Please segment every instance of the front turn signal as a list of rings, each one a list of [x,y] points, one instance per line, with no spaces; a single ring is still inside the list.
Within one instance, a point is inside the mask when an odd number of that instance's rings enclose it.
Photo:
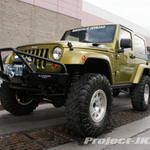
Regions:
[[[53,64],[53,68],[56,69],[58,68],[58,64]]]
[[[83,55],[82,60],[85,61],[86,59],[85,55],[84,57]]]

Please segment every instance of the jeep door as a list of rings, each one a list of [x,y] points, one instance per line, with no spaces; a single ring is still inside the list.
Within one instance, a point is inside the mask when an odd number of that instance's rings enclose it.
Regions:
[[[135,66],[134,63],[135,61],[133,55],[134,57],[133,52],[134,54],[133,50],[133,46],[132,48],[124,48],[124,52],[122,53],[117,53],[116,60],[115,77],[116,83],[119,84],[119,83],[122,84],[129,83],[130,80]],[[132,31],[123,27],[120,27],[119,38],[118,45],[119,49],[121,49],[120,44],[120,40],[123,39],[127,38],[132,40],[133,36],[132,38]]]

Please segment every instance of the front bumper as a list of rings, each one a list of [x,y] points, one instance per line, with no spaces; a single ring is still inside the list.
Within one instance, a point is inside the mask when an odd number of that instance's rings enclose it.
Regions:
[[[59,84],[63,84],[67,82],[68,76],[67,69],[65,65],[60,62],[56,61],[41,57],[31,54],[20,51],[14,48],[3,48],[1,49],[0,50],[0,77],[6,82],[21,84],[34,85],[44,85]],[[22,62],[27,68],[29,72],[27,75],[23,76],[16,76],[12,78],[11,78],[7,75],[6,74],[4,70],[1,54],[1,52],[5,52],[8,51],[12,51],[19,57]],[[26,60],[22,55],[32,57],[30,58],[35,58],[41,60],[42,60],[62,66],[62,70],[61,73],[47,73],[49,72],[43,73],[37,72],[30,66]]]

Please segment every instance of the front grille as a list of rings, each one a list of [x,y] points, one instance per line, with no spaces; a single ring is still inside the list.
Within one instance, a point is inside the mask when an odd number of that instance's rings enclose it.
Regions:
[[[31,54],[45,58],[48,58],[48,54],[49,50],[48,48],[46,49],[37,49],[27,50],[23,50],[23,52]],[[36,58],[31,58],[33,63],[38,67],[41,68],[45,68],[46,66],[46,61],[41,60]],[[23,57],[27,57],[29,56],[25,56]]]

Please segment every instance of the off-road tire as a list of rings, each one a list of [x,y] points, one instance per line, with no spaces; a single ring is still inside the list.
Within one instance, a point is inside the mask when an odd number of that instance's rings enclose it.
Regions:
[[[113,96],[116,97],[119,95],[120,91],[121,90],[116,89],[114,90],[113,91]]]
[[[148,76],[144,75],[141,77],[141,79],[140,83],[136,85],[132,88],[132,92],[131,99],[132,105],[135,110],[144,111],[148,109],[149,105],[149,95],[148,95],[148,99],[146,101],[145,98],[145,88],[148,84],[148,91],[150,88],[150,78]],[[149,94],[149,92],[147,93]]]
[[[1,103],[4,108],[5,109],[9,112],[14,115],[20,116],[21,115],[26,115],[32,112],[33,112],[33,110],[37,107],[39,102],[38,101],[34,101],[34,100],[30,103],[27,105],[22,105],[18,103],[15,96],[16,90],[14,89],[12,89],[8,87],[8,83],[4,82],[3,82],[1,86],[1,92],[0,97]]]
[[[84,137],[90,136],[88,137],[95,137],[102,133],[105,129],[109,123],[111,115],[112,107],[112,102],[113,98],[112,97],[112,91],[111,86],[107,78],[103,75],[99,74],[96,74],[92,73],[94,74],[85,74],[79,77],[79,79],[73,83],[70,89],[70,93],[68,94],[68,98],[66,101],[66,115],[69,127],[77,134]],[[94,93],[99,90],[104,92],[106,96],[107,105],[106,106],[106,111],[104,116],[101,121],[97,122],[94,122],[91,116],[90,112],[91,100],[92,98]]]

